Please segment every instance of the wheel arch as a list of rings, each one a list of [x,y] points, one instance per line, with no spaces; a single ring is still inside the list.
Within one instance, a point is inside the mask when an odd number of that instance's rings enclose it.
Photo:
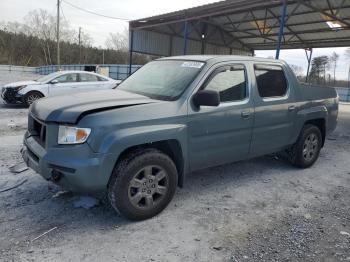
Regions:
[[[151,148],[157,149],[170,157],[174,162],[178,172],[178,186],[183,187],[185,176],[185,161],[184,152],[180,142],[176,139],[170,139],[166,140],[162,140],[136,145],[134,145],[124,149],[119,155],[114,165],[116,165],[124,158],[131,153],[140,150]]]
[[[26,92],[24,96],[27,96],[32,93],[38,93],[42,95],[44,98],[45,96],[46,95],[42,92],[38,90],[31,90],[27,92]]]
[[[26,87],[19,91],[20,94],[24,96],[30,92],[38,92],[44,96],[45,97],[49,96],[48,95],[48,85],[46,84],[29,84],[31,85],[27,85]]]
[[[28,97],[32,94],[35,94],[36,93],[41,95],[42,96],[41,98],[45,97],[45,95],[41,92],[37,90],[32,90],[30,91],[29,91],[23,96],[22,101],[25,105],[29,107],[30,105],[27,101]]]
[[[299,138],[300,133],[305,125],[310,124],[314,125],[320,129],[322,136],[322,147],[323,147],[325,140],[327,127],[328,111],[326,107],[322,105],[318,105],[320,106],[315,106],[304,109],[298,112],[297,117],[297,125],[296,132],[294,137],[294,141],[295,141]]]
[[[322,137],[322,147],[324,146],[326,134],[326,119],[324,118],[318,118],[314,119],[310,119],[306,121],[305,120],[304,126],[310,124],[316,126],[320,130]]]

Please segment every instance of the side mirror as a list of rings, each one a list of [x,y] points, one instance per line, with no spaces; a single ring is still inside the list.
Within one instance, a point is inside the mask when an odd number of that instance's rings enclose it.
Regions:
[[[195,106],[199,107],[200,106],[211,106],[215,107],[219,105],[220,103],[220,97],[219,92],[212,90],[200,90],[194,95],[192,99]]]
[[[58,80],[55,79],[51,81],[50,80],[50,84],[55,84],[59,83]]]
[[[116,89],[122,82],[124,80],[117,82],[113,88],[111,89]]]

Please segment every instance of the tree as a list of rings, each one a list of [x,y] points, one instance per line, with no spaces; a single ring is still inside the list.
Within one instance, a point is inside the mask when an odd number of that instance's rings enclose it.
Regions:
[[[327,56],[320,56],[313,58],[312,61],[310,73],[310,78],[316,81],[320,85],[322,78],[324,83],[326,82],[326,69],[329,63],[329,57]]]
[[[108,49],[110,49],[120,51],[124,51],[124,52],[128,51],[128,33],[127,29],[124,29],[123,33],[110,33],[109,36],[106,41],[106,45]]]
[[[333,80],[334,86],[336,81],[336,75],[335,77],[336,71],[337,63],[339,59],[339,54],[338,54],[335,52],[333,52],[331,56],[329,58],[329,62],[330,66],[333,70]]]
[[[350,59],[350,48],[348,48],[345,53],[345,54],[349,61]],[[349,65],[348,78],[348,86],[350,89],[350,67]]]
[[[46,11],[46,10],[41,9],[31,11],[26,15],[24,19],[25,23],[24,27],[27,35],[37,36],[36,37],[42,40],[41,45],[46,64],[53,64],[53,53],[56,52],[56,48],[54,44],[56,40],[56,33],[57,29],[56,22],[56,17]],[[67,21],[64,20],[60,22],[60,35],[61,41],[72,42],[74,38],[74,31],[70,29]]]
[[[290,66],[294,73],[298,79],[302,79],[304,76],[304,69],[300,66],[291,64]]]
[[[108,49],[117,51],[118,60],[124,61],[122,62],[124,63],[128,63],[128,58],[129,60],[128,53],[128,32],[125,28],[123,32],[124,33],[110,33],[108,38],[107,38],[105,43]]]
[[[30,11],[25,17],[24,23],[12,22],[0,22],[0,63],[8,64],[33,66],[55,64],[56,62],[56,29],[56,17],[42,9]],[[107,64],[125,64],[129,62],[128,41],[128,32],[126,28],[124,32],[111,34],[106,42],[108,49],[104,49],[92,47],[93,42],[90,36],[82,30],[80,41],[81,45],[79,45],[78,35],[79,36],[78,30],[72,29],[67,20],[63,17],[60,26],[60,35],[61,63],[64,64],[84,63],[99,64],[103,62],[102,58],[104,53],[104,62]],[[133,58],[133,64],[143,64],[155,58],[152,56],[134,53]]]

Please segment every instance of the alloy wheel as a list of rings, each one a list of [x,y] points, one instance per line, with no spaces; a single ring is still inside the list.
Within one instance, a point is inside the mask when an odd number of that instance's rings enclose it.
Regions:
[[[316,156],[318,148],[318,145],[319,143],[317,135],[314,133],[310,133],[306,138],[303,145],[303,157],[306,161],[310,161]]]
[[[169,178],[167,173],[162,167],[150,165],[145,167],[138,171],[132,179],[129,184],[128,192],[128,196],[130,201],[133,206],[139,209],[151,209],[155,207],[166,195],[168,191],[169,187]]]
[[[33,94],[29,95],[27,99],[27,103],[30,105],[35,101],[41,98],[38,94]]]

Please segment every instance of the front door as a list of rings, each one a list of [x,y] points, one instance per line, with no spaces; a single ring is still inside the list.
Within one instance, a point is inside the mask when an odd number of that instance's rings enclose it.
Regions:
[[[80,84],[78,81],[78,74],[76,73],[67,73],[62,75],[61,75],[52,80],[50,84],[49,85],[49,96],[62,95],[68,95],[73,93],[78,92],[78,88]]]
[[[294,91],[290,85],[283,69],[280,65],[268,64],[254,64],[254,70],[256,79],[255,94],[255,117],[251,149],[252,156],[276,152],[282,149],[291,143],[291,137],[294,129],[295,107]]]
[[[220,105],[216,107],[211,107],[203,106],[196,108],[190,101],[189,110],[189,121],[188,125],[189,129],[189,154],[191,171],[195,170],[239,160],[246,158],[249,153],[253,122],[253,106],[250,97],[250,85],[247,79],[246,67],[242,64],[225,64],[214,69],[210,74],[200,89],[207,89],[219,91],[220,97]]]

